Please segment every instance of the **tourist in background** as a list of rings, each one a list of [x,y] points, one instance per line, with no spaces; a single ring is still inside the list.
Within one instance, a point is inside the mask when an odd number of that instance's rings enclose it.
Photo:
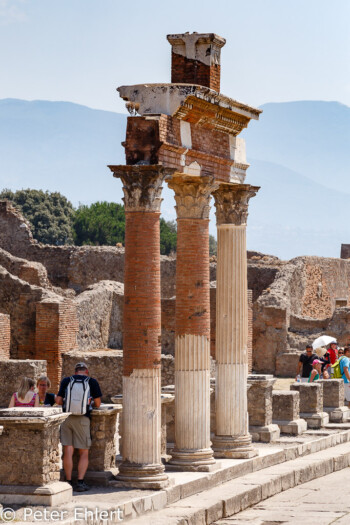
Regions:
[[[348,403],[349,409],[350,407],[350,371],[349,373],[350,365],[350,348],[345,346],[344,351],[344,355],[340,361],[339,365],[343,380],[344,380],[344,388],[345,398]]]
[[[313,369],[312,365],[313,361],[318,359],[318,356],[314,353],[311,345],[307,345],[305,352],[300,355],[297,370],[297,374],[296,381],[298,381],[298,375],[300,378],[301,382],[308,382],[311,373]]]
[[[46,376],[40,376],[37,381],[37,386],[40,406],[53,406],[55,403],[56,397],[54,393],[48,393],[47,390],[51,387],[51,383],[50,379]]]
[[[32,379],[24,376],[21,380],[20,385],[18,391],[13,394],[10,401],[9,408],[18,407],[39,407],[39,398],[38,394],[34,392],[35,385],[35,381]]]
[[[313,362],[312,366],[313,368],[310,374],[308,381],[310,383],[316,381],[321,378],[322,378],[322,361],[319,359],[315,359]]]

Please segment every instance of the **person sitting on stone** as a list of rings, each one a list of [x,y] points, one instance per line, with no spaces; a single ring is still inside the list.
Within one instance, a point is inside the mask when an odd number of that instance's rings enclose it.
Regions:
[[[314,353],[311,345],[306,345],[306,351],[300,355],[297,370],[297,375],[296,380],[298,380],[298,376],[302,370],[301,377],[301,382],[308,382],[308,380],[313,368],[312,365],[313,361],[319,357]]]
[[[73,376],[64,378],[61,382],[58,394],[56,397],[56,403],[63,406],[63,412],[70,412],[70,414],[61,426],[61,441],[63,448],[63,465],[67,482],[72,485],[73,453],[75,448],[79,450],[78,473],[78,482],[75,488],[76,491],[81,492],[89,490],[89,486],[84,482],[84,477],[88,467],[89,455],[89,449],[91,445],[90,422],[90,416],[92,408],[92,402],[96,408],[100,407],[102,394],[98,383],[96,379],[89,377],[88,367],[85,363],[81,362],[75,366],[75,372]]]
[[[322,377],[322,361],[319,359],[315,359],[312,364],[313,368],[313,369],[310,374],[308,381],[310,383],[316,381]]]
[[[48,393],[47,390],[51,387],[51,383],[50,379],[46,376],[43,375],[38,378],[37,382],[37,386],[40,406],[51,406],[55,405],[56,397],[54,393]]]
[[[39,407],[39,398],[38,394],[34,391],[35,385],[35,381],[32,379],[24,376],[22,377],[18,391],[13,394],[10,401],[9,408],[18,407]]]

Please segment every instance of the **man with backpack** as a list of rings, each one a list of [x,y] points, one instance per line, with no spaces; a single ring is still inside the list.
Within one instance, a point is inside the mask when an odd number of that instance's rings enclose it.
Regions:
[[[79,450],[78,474],[78,480],[75,490],[79,492],[83,492],[89,490],[89,486],[84,482],[84,477],[88,467],[89,449],[91,445],[90,422],[90,416],[92,408],[92,402],[95,408],[100,407],[102,394],[98,383],[96,379],[89,377],[88,367],[85,363],[81,362],[75,366],[75,372],[73,376],[64,378],[61,382],[58,394],[56,398],[56,403],[63,406],[63,412],[70,412],[69,416],[63,423],[61,427],[61,441],[63,448],[63,465],[67,482],[72,485],[73,453],[75,448]]]
[[[350,348],[345,346],[344,351],[344,355],[341,359],[339,363],[340,369],[344,383],[345,398],[348,403],[349,409],[350,407]]]

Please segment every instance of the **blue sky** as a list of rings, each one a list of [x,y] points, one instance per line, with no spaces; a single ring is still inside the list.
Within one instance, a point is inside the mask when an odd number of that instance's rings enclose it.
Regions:
[[[101,109],[124,112],[124,104],[118,97],[115,89],[118,85],[151,82],[170,82],[170,46],[164,37],[168,33],[192,31],[203,32],[216,32],[228,40],[222,51],[222,92],[236,99],[255,105],[270,102],[298,100],[335,100],[350,106],[350,0],[221,0],[183,1],[136,0],[128,2],[116,0],[0,0],[0,98],[66,100]]]

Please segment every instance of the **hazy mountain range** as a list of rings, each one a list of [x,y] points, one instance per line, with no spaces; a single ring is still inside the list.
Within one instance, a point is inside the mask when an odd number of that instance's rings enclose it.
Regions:
[[[248,161],[252,164],[248,171],[247,182],[261,186],[260,192],[250,203],[250,213],[248,221],[248,249],[270,253],[286,259],[299,255],[319,255],[339,257],[341,242],[350,242],[347,212],[350,195],[349,169],[350,165],[350,108],[336,102],[307,102],[298,102],[265,104],[259,122],[253,121],[243,135],[247,142]],[[74,205],[102,200],[121,202],[122,193],[120,181],[113,178],[106,164],[124,164],[124,151],[120,143],[125,139],[126,115],[92,109],[67,102],[27,101],[12,99],[0,100],[0,189],[34,188],[60,192],[68,197]],[[166,219],[175,218],[173,194],[167,188],[164,192],[163,213]],[[215,220],[213,215],[210,232],[215,233]]]

